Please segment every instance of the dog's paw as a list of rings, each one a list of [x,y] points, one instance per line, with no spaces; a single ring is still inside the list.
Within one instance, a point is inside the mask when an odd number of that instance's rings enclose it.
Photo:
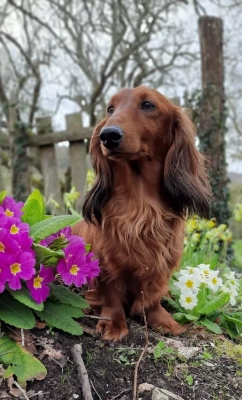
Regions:
[[[160,328],[160,329],[162,332],[163,333],[171,333],[175,336],[177,336],[181,334],[186,332],[187,328],[174,321],[173,321],[168,325],[170,326],[164,326]],[[159,330],[159,328],[157,329]]]
[[[97,325],[96,328],[97,331],[102,334],[102,339],[105,340],[115,341],[116,342],[121,340],[126,336],[128,335],[129,331],[127,325],[125,321],[110,321],[100,320]]]

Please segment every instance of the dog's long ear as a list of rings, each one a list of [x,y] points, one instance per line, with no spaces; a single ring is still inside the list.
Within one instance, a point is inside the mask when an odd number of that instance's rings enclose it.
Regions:
[[[113,176],[111,168],[109,162],[106,157],[104,157],[101,150],[100,141],[99,135],[102,128],[106,123],[106,119],[103,119],[97,126],[94,131],[90,144],[90,153],[93,167],[96,175],[94,183],[92,189],[87,193],[82,210],[82,214],[84,218],[87,222],[96,223],[100,224],[102,219],[102,209],[109,199],[111,195],[112,190]]]
[[[209,217],[210,203],[212,198],[212,194],[204,163],[204,157],[198,151],[195,146],[195,129],[193,124],[187,116],[182,111],[179,107],[174,107],[174,111],[172,125],[169,140],[169,149],[165,159],[164,170],[164,185],[168,200],[176,214],[185,217],[194,214],[194,213],[206,218]]]

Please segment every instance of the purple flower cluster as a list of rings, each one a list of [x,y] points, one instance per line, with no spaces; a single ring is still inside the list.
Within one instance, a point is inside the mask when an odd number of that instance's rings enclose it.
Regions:
[[[0,293],[4,291],[6,282],[12,290],[17,290],[21,289],[21,280],[25,281],[32,297],[38,303],[45,301],[49,295],[50,291],[49,284],[54,281],[55,277],[52,269],[44,266],[45,265],[36,266],[36,259],[34,251],[32,249],[33,240],[29,236],[29,225],[21,221],[23,203],[14,201],[11,197],[6,197],[0,206]],[[57,265],[57,271],[61,276],[65,284],[69,285],[73,284],[78,287],[90,281],[99,274],[100,270],[98,260],[94,258],[94,254],[86,251],[85,243],[82,238],[71,234],[71,228],[67,227],[39,242],[44,247],[55,246],[55,240],[61,238],[66,242],[64,250],[64,258],[60,259]]]
[[[61,276],[65,284],[68,285],[74,284],[77,288],[90,281],[99,274],[100,270],[98,260],[94,258],[94,254],[91,252],[87,253],[84,240],[81,237],[71,234],[71,227],[67,227],[41,241],[42,245],[47,247],[51,245],[57,238],[62,238],[68,242],[67,246],[63,250],[65,255],[64,259],[59,260],[57,267],[57,271]]]
[[[29,235],[29,225],[21,221],[21,217],[23,213],[21,210],[24,204],[21,202],[16,202],[10,197],[6,197],[0,206],[0,293],[4,291],[6,283],[8,283],[9,287],[13,290],[21,289],[21,280],[30,280],[35,273],[35,254],[31,247],[33,242]]]

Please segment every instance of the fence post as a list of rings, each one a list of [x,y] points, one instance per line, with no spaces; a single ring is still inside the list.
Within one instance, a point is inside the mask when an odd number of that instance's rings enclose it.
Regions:
[[[61,192],[57,166],[56,156],[55,149],[55,145],[51,144],[51,145],[40,146],[40,153],[41,165],[44,183],[44,194],[46,201],[47,206],[48,206],[52,213],[59,215],[63,214],[64,210]],[[36,118],[36,123],[38,134],[43,134],[52,132],[51,117]],[[50,200],[54,199],[59,205],[58,209],[53,202]]]
[[[214,17],[204,16],[199,18],[199,26],[202,69],[202,97],[200,109],[200,127],[199,131],[200,149],[209,159],[210,163],[209,175],[214,197],[211,207],[211,216],[216,218],[218,223],[227,223],[229,218],[228,203],[228,193],[225,151],[225,136],[226,128],[225,126],[226,118],[224,106],[225,101],[224,88],[223,63],[223,24],[221,19]]]
[[[175,98],[170,98],[169,100],[173,105],[180,106],[180,98],[178,97],[173,97]]]
[[[79,140],[70,142],[69,150],[70,154],[70,163],[71,169],[72,183],[75,187],[76,191],[80,193],[80,195],[76,202],[76,210],[80,213],[86,191],[86,177],[87,173],[86,156],[87,151],[86,144],[84,140]],[[80,112],[76,113],[69,114],[65,116],[66,120],[66,124],[67,132],[76,131],[76,132],[81,131],[82,127],[82,116]]]
[[[9,110],[8,128],[10,140],[10,149],[12,160],[12,186],[13,196],[16,201],[25,201],[29,195],[31,191],[30,175],[29,168],[29,160],[27,152],[28,130],[26,125],[21,121],[17,107],[15,105],[17,102],[14,95],[11,95],[11,99],[10,103]]]

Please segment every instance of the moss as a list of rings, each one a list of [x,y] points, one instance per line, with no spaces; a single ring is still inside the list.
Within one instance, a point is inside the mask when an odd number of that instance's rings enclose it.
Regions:
[[[216,340],[216,351],[219,357],[220,356],[225,355],[225,356],[234,360],[237,364],[242,366],[242,348],[241,344],[235,344],[232,342],[226,339],[224,340]]]

